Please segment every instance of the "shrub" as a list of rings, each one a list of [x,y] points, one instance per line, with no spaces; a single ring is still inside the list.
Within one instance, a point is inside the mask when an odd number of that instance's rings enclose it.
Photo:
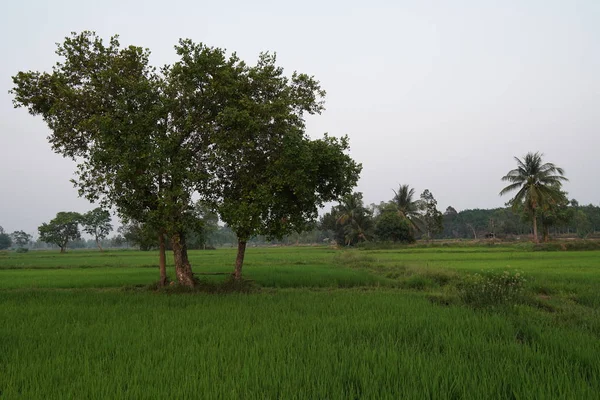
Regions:
[[[20,247],[15,250],[16,253],[26,253],[30,250],[27,248]]]
[[[375,228],[375,233],[379,240],[384,241],[390,241],[394,243],[414,243],[415,241],[412,233],[410,224],[408,220],[400,216],[395,212],[389,212],[389,211],[381,214],[378,218]]]
[[[476,307],[483,307],[508,304],[515,304],[523,301],[524,284],[526,280],[521,272],[514,272],[505,271],[501,272],[491,272],[484,274],[476,274],[467,276],[464,282],[459,285],[460,296],[464,303]]]

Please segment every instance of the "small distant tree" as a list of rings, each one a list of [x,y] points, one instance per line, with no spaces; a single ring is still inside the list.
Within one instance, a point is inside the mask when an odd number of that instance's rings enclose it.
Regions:
[[[333,207],[331,212],[335,218],[335,226],[338,232],[336,236],[338,243],[342,243],[348,246],[352,246],[361,242],[369,241],[372,237],[374,224],[373,217],[373,211],[369,208],[365,207],[363,201],[363,195],[360,191],[346,195],[342,198],[337,206]]]
[[[0,250],[6,249],[11,247],[12,243],[11,237],[7,234],[5,233],[4,229],[1,225],[0,228]]]
[[[22,231],[16,231],[11,234],[11,237],[14,244],[19,248],[23,248],[27,246],[31,240],[32,236],[21,230]]]
[[[158,232],[150,227],[149,225],[131,221],[129,223],[122,226],[118,229],[119,234],[124,238],[124,241],[133,246],[138,246],[140,250],[147,251],[159,248],[159,239],[156,237],[160,236]]]
[[[219,228],[218,223],[219,219],[218,214],[212,211],[203,202],[199,201],[195,204],[193,212],[194,218],[193,223],[190,223],[186,235],[189,249],[206,249],[207,246],[214,246],[214,238]]]
[[[573,218],[576,226],[578,236],[583,239],[587,238],[590,233],[592,233],[593,229],[592,225],[589,220],[586,214],[581,210],[577,210]]]
[[[437,202],[431,192],[427,188],[421,195],[421,204],[423,212],[421,219],[424,226],[424,233],[429,241],[436,233],[443,231],[443,215],[437,208]]]
[[[103,251],[99,240],[106,238],[113,228],[111,224],[111,217],[109,212],[98,207],[82,215],[81,223],[83,227],[83,231],[87,233],[93,237],[99,250]]]
[[[574,214],[574,209],[569,206],[570,202],[567,197],[567,192],[560,191],[555,197],[549,199],[539,207],[539,218],[542,229],[543,242],[547,242],[549,239],[550,228],[553,227],[566,226],[572,221]]]
[[[55,244],[60,248],[60,252],[63,253],[66,251],[67,245],[70,241],[79,240],[81,236],[79,229],[79,223],[81,219],[81,215],[79,213],[71,212],[59,212],[54,219],[47,223],[42,224],[38,229],[40,240],[46,243]]]
[[[377,217],[377,221],[375,227],[375,233],[378,239],[382,241],[386,241],[410,243],[414,242],[414,238],[409,220],[400,215],[396,212],[392,211],[384,211]]]

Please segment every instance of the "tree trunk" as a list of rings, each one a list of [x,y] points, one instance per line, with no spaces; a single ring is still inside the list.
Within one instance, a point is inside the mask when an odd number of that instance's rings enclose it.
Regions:
[[[534,210],[533,219],[533,235],[534,243],[539,243],[538,237],[537,226],[537,218]]]
[[[194,278],[188,258],[187,249],[184,236],[180,233],[173,234],[171,239],[173,251],[176,274],[179,284],[183,286],[191,287],[195,286]]]
[[[65,253],[66,251],[66,247],[62,246],[60,246],[60,253]]]
[[[238,240],[238,250],[235,264],[234,279],[236,280],[240,280],[242,275],[242,270],[245,253],[246,247],[247,242],[244,240]]]
[[[159,286],[164,287],[167,283],[166,265],[165,242],[164,234],[162,232],[159,236],[159,267],[160,277]]]
[[[103,248],[101,247],[100,242],[98,238],[96,238],[96,242],[98,249],[99,247],[100,252],[103,252]]]

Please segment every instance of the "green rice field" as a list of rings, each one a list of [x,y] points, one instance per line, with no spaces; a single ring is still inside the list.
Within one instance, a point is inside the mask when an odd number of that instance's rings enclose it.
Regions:
[[[191,292],[172,287],[157,292],[152,285],[158,278],[157,252],[113,251],[30,252],[25,254],[0,251],[0,400],[9,399],[474,399],[599,399],[600,387],[600,251],[535,252],[512,246],[486,247],[408,248],[389,250],[340,250],[324,247],[248,248],[243,275],[249,280],[243,291],[228,290],[227,276],[212,273],[232,271],[235,249],[190,252],[191,263],[201,282],[199,290]],[[173,277],[172,258],[168,273]]]

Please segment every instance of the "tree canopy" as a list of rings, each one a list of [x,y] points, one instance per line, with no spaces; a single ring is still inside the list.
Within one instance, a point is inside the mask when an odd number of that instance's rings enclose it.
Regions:
[[[550,202],[556,201],[560,201],[562,182],[569,180],[564,176],[564,170],[551,163],[544,163],[542,159],[543,154],[537,152],[535,153],[529,152],[521,159],[514,157],[518,167],[510,171],[501,180],[511,183],[500,192],[500,196],[516,190],[516,194],[510,202],[514,208],[522,207],[531,217],[533,224],[533,233],[534,241],[538,243],[537,219],[539,210]]]
[[[279,236],[290,231],[304,229],[316,216],[316,207],[347,193],[356,182],[360,168],[345,152],[348,148],[348,139],[325,138],[311,142],[304,134],[304,113],[319,113],[322,109],[324,92],[314,78],[294,72],[288,79],[269,53],[261,54],[256,66],[249,66],[233,55],[227,56],[224,50],[182,39],[175,48],[179,61],[158,69],[149,65],[149,50],[133,46],[122,48],[116,36],[107,43],[91,31],[66,37],[56,50],[61,60],[50,72],[19,72],[13,79],[14,106],[27,108],[32,115],[41,115],[51,130],[49,140],[54,151],[77,162],[77,173],[73,182],[81,195],[107,208],[114,207],[125,222],[134,221],[156,232],[161,245],[161,282],[164,283],[164,233],[170,238],[179,284],[190,286],[195,282],[187,255],[186,227],[194,221],[194,195],[210,204],[243,240],[258,233]]]
[[[12,244],[12,241],[10,235],[6,234],[3,227],[1,225],[0,227],[0,250],[2,250],[10,248]]]
[[[59,247],[61,254],[65,252],[69,242],[80,239],[79,223],[81,219],[81,215],[79,213],[71,212],[60,212],[48,223],[43,223],[38,229],[40,240],[47,243],[53,244]]]
[[[421,212],[422,208],[422,201],[419,199],[414,200],[415,189],[406,184],[399,185],[398,191],[394,191],[394,196],[391,203],[395,206],[399,215],[405,218],[409,221],[414,233],[421,232],[423,231],[423,224]]]
[[[432,193],[426,188],[425,191],[420,195],[422,211],[421,221],[422,221],[424,233],[427,239],[430,240],[434,235],[443,230],[443,215],[437,208],[437,202]]]
[[[96,242],[97,247],[102,251],[102,248],[100,244],[100,240],[105,239],[112,230],[111,217],[109,212],[98,207],[82,215],[81,222],[84,232],[92,236]]]
[[[32,238],[32,236],[25,232],[21,230],[20,231],[16,231],[11,234],[11,238],[14,244],[19,248],[23,248],[28,245]]]
[[[347,193],[355,186],[361,167],[345,154],[349,147],[347,138],[338,139],[325,135],[322,139],[312,140],[305,135],[304,115],[320,113],[323,108],[323,97],[325,93],[315,79],[307,75],[294,72],[290,78],[285,76],[282,68],[277,66],[275,56],[264,52],[260,57],[256,66],[248,67],[239,78],[239,95],[220,116],[219,121],[222,128],[215,136],[214,156],[216,169],[211,194],[215,195],[211,203],[222,219],[238,236],[238,255],[236,259],[235,278],[240,279],[247,240],[256,235],[279,238],[292,232],[300,232],[306,229],[316,220],[318,207]]]

